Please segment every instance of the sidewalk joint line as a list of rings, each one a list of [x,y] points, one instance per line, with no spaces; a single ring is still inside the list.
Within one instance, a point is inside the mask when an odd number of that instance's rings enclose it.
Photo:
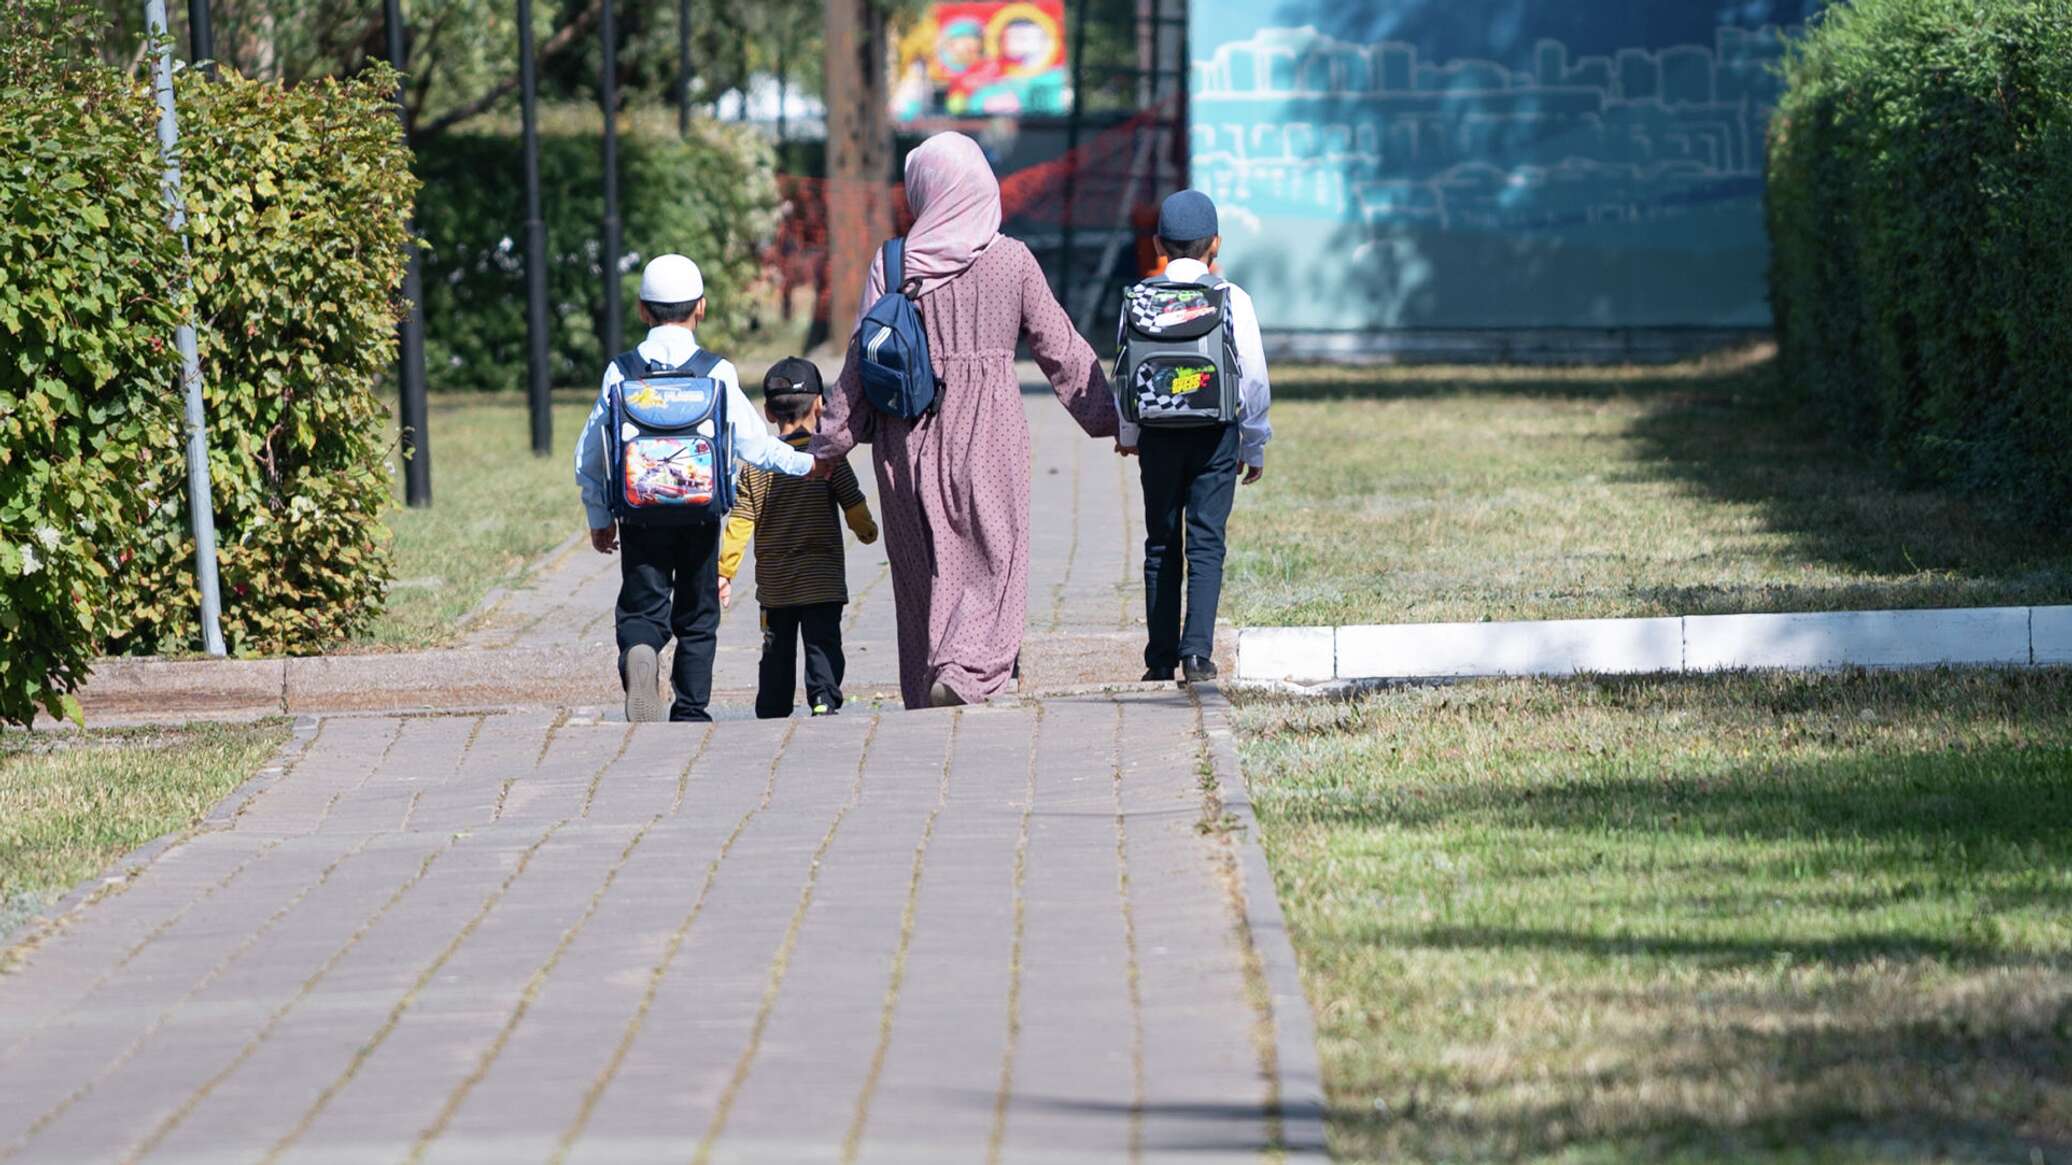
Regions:
[[[842,1165],[854,1163],[860,1150],[870,1110],[889,1049],[916,918],[926,853],[938,819],[948,799],[963,708],[953,710],[935,802],[925,817],[912,862],[909,884],[880,1020],[878,1039],[856,1102],[854,1115],[841,1147]]]
[[[1123,781],[1122,747],[1124,716],[1123,702],[1111,696],[1116,715],[1112,745],[1114,818],[1116,836],[1117,884],[1125,944],[1127,986],[1131,1019],[1130,1049],[1132,1092],[1128,1129],[1129,1160],[1141,1161],[1143,1153],[1143,1121],[1145,1102],[1145,1059],[1140,970],[1135,932],[1127,849],[1127,828],[1121,793]]]
[[[706,754],[716,732],[716,724],[708,724],[703,733],[698,747],[692,752],[679,774],[674,796],[666,816],[674,817],[679,813],[686,798],[691,775],[697,764]]]
[[[811,859],[798,902],[770,967],[770,976],[745,1045],[732,1074],[717,1101],[707,1129],[692,1156],[692,1165],[709,1165],[714,1142],[723,1134],[734,1102],[751,1071],[763,1035],[778,998],[806,916],[810,908],[823,863],[846,816],[861,800],[868,760],[883,716],[873,715],[862,745],[849,798],[837,811]]]
[[[1006,1031],[999,1082],[996,1089],[992,1122],[987,1141],[986,1165],[999,1165],[1003,1147],[1020,1031],[1021,962],[1025,931],[1026,903],[1025,889],[1028,848],[1037,787],[1036,778],[1040,733],[1047,707],[1041,698],[1032,700],[1036,714],[1030,732],[1024,803],[1020,817],[1012,876],[1012,938],[1010,948]]]
[[[532,974],[499,1032],[481,1054],[474,1069],[455,1087],[432,1122],[420,1131],[406,1160],[412,1165],[422,1160],[426,1151],[445,1131],[468,1097],[487,1075],[544,988],[546,981],[595,915],[621,872],[652,829],[664,816],[658,813],[638,830],[621,852],[590,899],[582,915],[564,931],[552,953]]]
[[[0,1147],[0,1162],[9,1159],[74,1104],[83,1099],[128,1063],[158,1031],[170,1022],[175,1012],[257,945],[267,933],[318,888],[325,884],[344,863],[372,844],[373,836],[369,835],[330,863],[317,878],[276,910],[235,948],[216,963],[177,1000],[170,1004],[112,1061],[41,1115],[10,1145]]]
[[[587,820],[591,813],[594,801],[602,781],[611,768],[623,759],[632,741],[636,725],[630,721],[626,726],[616,752],[599,766],[588,784],[578,817]]]
[[[123,1165],[130,1165],[152,1152],[226,1079],[255,1054],[272,1032],[301,1001],[313,993],[319,982],[342,961],[366,934],[370,932],[405,895],[425,878],[434,864],[458,842],[451,838],[445,846],[428,854],[413,873],[309,976],[305,978],[295,995],[277,1008],[231,1060],[193,1092],[175,1111],[164,1118],[139,1142],[131,1147],[122,1158]]]
[[[320,1093],[293,1127],[272,1145],[262,1159],[262,1165],[270,1165],[300,1138],[342,1090],[350,1084],[366,1061],[381,1047],[425,988],[502,900],[512,885],[524,874],[535,855],[570,819],[564,818],[552,825],[519,856],[512,869],[478,909],[424,968],[391,1008],[381,1025],[356,1050],[345,1068]]]
[[[643,995],[606,1064],[586,1091],[574,1120],[563,1132],[549,1161],[549,1165],[561,1165],[591,1120],[596,1107],[630,1053],[659,994],[662,983],[700,914],[714,885],[722,863],[755,818],[770,806],[774,796],[780,763],[797,730],[797,719],[788,723],[768,768],[766,782],[759,802],[742,815],[707,866],[705,878],[687,913],[667,940],[661,959],[651,968]]]

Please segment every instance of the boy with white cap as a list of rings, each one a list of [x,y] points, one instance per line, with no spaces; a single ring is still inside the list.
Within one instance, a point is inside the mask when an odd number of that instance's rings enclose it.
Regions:
[[[723,384],[727,397],[726,412],[736,456],[749,465],[798,477],[811,471],[814,459],[770,434],[757,410],[742,392],[732,363],[701,352],[694,330],[707,313],[702,275],[696,264],[680,254],[664,254],[646,264],[639,292],[639,314],[651,331],[634,351],[614,360],[604,373],[600,396],[578,441],[575,470],[594,548],[605,555],[622,549],[622,584],[616,608],[616,634],[628,719],[638,721],[664,718],[658,690],[658,655],[673,635],[677,642],[668,719],[706,722],[720,608],[718,570],[722,523],[655,526],[616,523],[607,499],[609,476],[607,434],[616,392],[630,366],[651,373],[709,364],[693,371]]]

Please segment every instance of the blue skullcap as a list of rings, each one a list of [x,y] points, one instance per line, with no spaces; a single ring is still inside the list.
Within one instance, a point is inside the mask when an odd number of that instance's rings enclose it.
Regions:
[[[1190,242],[1210,238],[1219,234],[1217,210],[1213,202],[1206,194],[1190,189],[1176,192],[1164,200],[1159,217],[1157,231],[1158,237],[1174,242]]]

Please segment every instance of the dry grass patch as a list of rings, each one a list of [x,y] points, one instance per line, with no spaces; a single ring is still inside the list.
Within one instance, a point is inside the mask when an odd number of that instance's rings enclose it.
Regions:
[[[1831,442],[1782,390],[1766,349],[1755,350],[1664,368],[1289,368],[1275,371],[1275,441],[1265,484],[1242,491],[1232,522],[1226,614],[1240,625],[1455,621],[2072,602],[2072,533],[2006,523],[1953,496],[1906,482]]]
[[[2048,1161],[2072,1155],[2072,672],[2038,671],[1498,683],[1396,691],[1342,704],[1250,699],[1238,709],[1249,774],[1321,1033],[1330,1094],[1333,1148],[1346,1161]]]
[[[193,825],[213,805],[266,763],[287,737],[283,721],[252,724],[56,733],[0,732],[0,936],[50,904],[71,887],[100,872],[125,853],[154,838]]]

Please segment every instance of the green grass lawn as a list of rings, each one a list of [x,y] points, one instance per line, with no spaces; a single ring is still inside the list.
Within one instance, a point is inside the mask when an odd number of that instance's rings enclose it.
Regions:
[[[1247,698],[1237,712],[1248,773],[1322,1039],[1334,1149],[1342,1161],[1744,1162],[2057,1161],[2072,1151],[2072,671],[2034,671],[1500,682],[1400,690],[1346,702]]]
[[[433,398],[428,419],[434,506],[410,510],[399,500],[386,519],[394,535],[394,579],[384,613],[352,646],[361,649],[412,649],[447,645],[457,637],[462,621],[494,586],[515,582],[539,555],[582,529],[584,522],[573,479],[572,452],[595,393],[558,392],[554,412],[554,453],[543,458],[531,454],[528,409],[523,394],[450,395]]]
[[[1268,478],[1241,492],[1231,524],[1226,616],[1241,625],[1454,621],[2072,602],[2072,533],[2002,525],[1948,494],[1905,486],[1879,467],[1834,445],[1779,390],[1774,365],[1760,352],[1662,368],[1586,369],[1277,369]]]
[[[287,737],[283,721],[250,724],[62,733],[0,732],[0,937],[129,851],[158,836],[190,826],[214,804],[266,763]]]

